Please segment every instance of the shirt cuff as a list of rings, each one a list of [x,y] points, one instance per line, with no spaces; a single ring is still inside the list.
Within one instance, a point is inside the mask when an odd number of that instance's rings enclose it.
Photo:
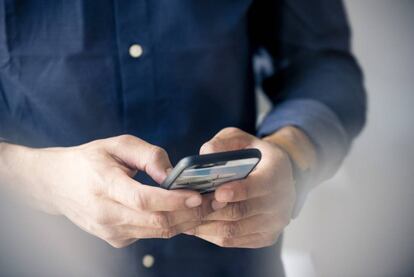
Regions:
[[[265,118],[258,130],[258,136],[262,137],[269,135],[286,126],[293,126],[302,130],[310,139],[316,147],[318,162],[318,166],[317,171],[312,173],[307,179],[304,184],[299,184],[299,189],[297,186],[297,203],[301,210],[308,192],[317,184],[332,177],[336,172],[340,166],[350,147],[350,140],[342,124],[332,110],[324,104],[318,101],[309,99],[294,99],[292,100],[287,100],[276,105]]]

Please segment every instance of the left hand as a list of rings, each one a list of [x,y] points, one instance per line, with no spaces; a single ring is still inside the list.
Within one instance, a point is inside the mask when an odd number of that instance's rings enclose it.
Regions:
[[[216,211],[204,218],[205,223],[185,233],[193,235],[222,247],[259,248],[274,244],[285,227],[289,224],[296,196],[290,159],[285,152],[275,144],[257,138],[236,128],[225,128],[200,148],[201,154],[250,148],[258,148],[262,154],[262,159],[255,169],[246,179],[231,182],[221,185],[214,193],[213,207]]]

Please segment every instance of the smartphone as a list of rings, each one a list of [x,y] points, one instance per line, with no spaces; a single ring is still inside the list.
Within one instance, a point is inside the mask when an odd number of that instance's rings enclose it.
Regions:
[[[161,185],[161,187],[171,190],[180,189],[186,189],[195,190],[203,194],[214,191],[220,185],[232,181],[246,178],[255,168],[261,159],[261,152],[257,149],[247,149],[202,155],[198,155],[186,157],[180,160]]]

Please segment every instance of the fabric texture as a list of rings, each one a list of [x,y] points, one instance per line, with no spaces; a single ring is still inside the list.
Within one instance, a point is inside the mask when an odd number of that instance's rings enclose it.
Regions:
[[[365,121],[365,96],[360,69],[350,51],[350,33],[342,2],[338,0],[291,0],[233,0],[210,1],[175,0],[102,0],[98,2],[85,0],[60,1],[52,0],[2,0],[0,6],[0,136],[13,143],[37,147],[78,145],[96,139],[128,133],[165,148],[174,164],[182,157],[198,153],[200,146],[222,128],[234,126],[253,134],[267,135],[286,125],[294,125],[305,131],[318,148],[318,155],[325,166],[320,174],[322,180],[334,174]],[[179,236],[170,240],[143,240],[123,250],[105,249],[115,257],[121,257],[117,270],[124,276],[196,276],[241,276],[284,276],[280,258],[280,244],[264,249],[224,249],[188,236]],[[256,130],[255,76],[252,64],[257,52],[263,49],[269,53],[273,72],[260,84],[273,102],[273,108],[261,126]],[[142,256],[149,253],[155,257],[155,266],[147,270],[141,264]],[[139,57],[130,57],[129,48],[138,43],[144,51]],[[138,180],[156,186],[147,176],[139,175]]]

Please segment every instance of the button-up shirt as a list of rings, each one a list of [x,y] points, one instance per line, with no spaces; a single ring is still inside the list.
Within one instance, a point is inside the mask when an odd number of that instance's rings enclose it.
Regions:
[[[342,3],[338,0],[295,1],[251,0],[196,1],[192,0],[102,0],[98,1],[78,0],[64,1],[48,0],[0,0],[0,136],[12,142],[36,147],[76,145],[96,139],[128,133],[165,148],[174,163],[184,156],[197,153],[200,146],[222,128],[234,126],[259,136],[267,135],[287,125],[293,125],[303,130],[316,146],[321,167],[319,176],[322,181],[334,174],[349,148],[351,141],[361,130],[365,117],[365,97],[360,70],[350,51],[350,33]],[[186,236],[179,236],[170,240],[154,240],[140,241],[123,251],[117,251],[128,258],[128,264],[118,267],[131,275],[172,276],[273,276],[281,270],[279,246],[256,250],[220,248],[198,239]],[[257,125],[255,89],[260,86],[274,104],[262,123]],[[258,57],[266,63],[255,62]]]

